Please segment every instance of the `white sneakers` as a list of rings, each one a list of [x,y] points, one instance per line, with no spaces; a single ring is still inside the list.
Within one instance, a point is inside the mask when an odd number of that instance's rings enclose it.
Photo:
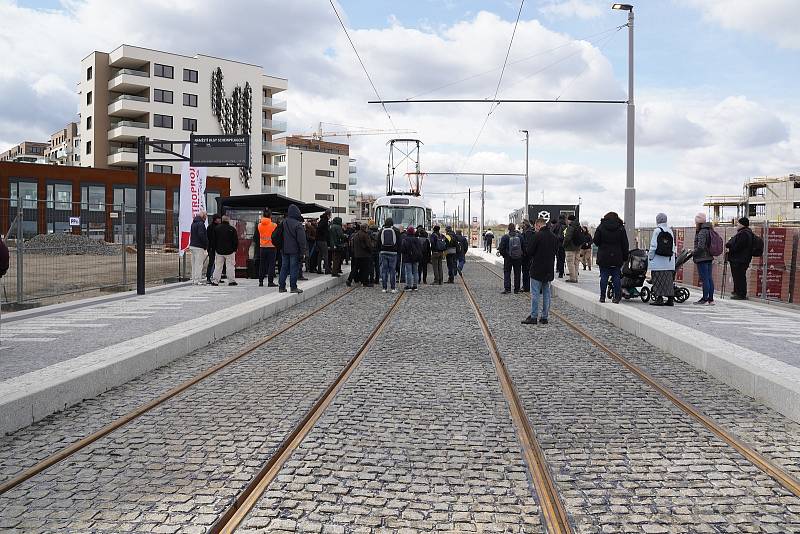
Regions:
[[[387,289],[382,289],[382,291],[381,289],[382,293],[387,293]]]
[[[397,293],[397,290],[396,289],[392,289],[391,292],[393,294]]]

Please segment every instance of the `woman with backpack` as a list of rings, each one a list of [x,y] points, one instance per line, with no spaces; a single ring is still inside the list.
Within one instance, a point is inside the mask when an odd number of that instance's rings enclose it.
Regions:
[[[649,304],[656,306],[674,306],[674,281],[676,252],[674,235],[671,229],[667,224],[667,215],[660,212],[656,217],[656,225],[650,242],[648,259],[651,272],[653,301]]]
[[[721,240],[713,229],[713,225],[707,221],[706,215],[702,212],[695,215],[696,231],[694,242],[693,260],[697,267],[698,273],[702,284],[703,294],[702,298],[695,302],[696,305],[714,305],[713,259],[715,254],[712,254],[714,235]]]

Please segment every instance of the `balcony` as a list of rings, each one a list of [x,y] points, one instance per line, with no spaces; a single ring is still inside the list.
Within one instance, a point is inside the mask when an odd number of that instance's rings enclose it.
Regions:
[[[263,108],[271,110],[275,112],[281,112],[287,110],[287,102],[284,100],[277,100],[268,97],[264,97],[262,104]]]
[[[269,119],[262,119],[262,130],[274,132],[287,132],[287,121],[277,121]]]
[[[149,73],[145,71],[141,71],[133,69],[120,69],[116,75],[108,81],[108,90],[123,93],[138,92],[149,88]]]
[[[132,142],[138,139],[139,136],[144,135],[149,128],[149,124],[146,122],[139,122],[126,120],[113,123],[109,129],[108,136],[108,141],[127,142]]]
[[[350,165],[349,168],[349,174],[356,174],[357,172],[357,167],[354,165]]]
[[[286,188],[281,186],[262,185],[261,194],[277,194],[286,195]]]
[[[109,116],[130,118],[139,117],[149,112],[147,105],[151,100],[147,97],[123,94],[111,102],[108,107],[108,112]]]
[[[270,141],[262,141],[262,152],[274,154],[283,154],[285,151],[285,145],[277,143]]]
[[[356,176],[349,176],[348,183],[350,185],[357,185],[358,181]]]
[[[118,147],[109,149],[108,164],[110,166],[127,166],[136,165],[138,162],[138,151],[136,148],[124,147]]]
[[[285,166],[269,164],[262,164],[262,174],[273,176],[286,176],[286,168]]]

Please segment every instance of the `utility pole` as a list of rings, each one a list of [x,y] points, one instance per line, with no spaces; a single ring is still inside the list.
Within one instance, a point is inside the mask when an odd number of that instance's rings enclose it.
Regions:
[[[525,188],[523,218],[529,218],[528,210],[529,200],[528,196],[529,192],[529,130],[521,130],[521,132],[524,132],[526,136],[525,140],[526,142],[525,170]]]
[[[485,197],[485,175],[481,174],[481,206],[480,229],[480,235],[483,235],[484,231],[484,219]]]
[[[626,185],[624,199],[624,220],[629,243],[631,247],[635,247],[635,199],[636,195],[634,181],[634,144],[635,122],[634,87],[634,22],[633,5],[616,3],[611,8],[617,10],[623,10],[628,12],[627,22],[628,30],[628,89],[627,112],[627,152],[626,175]]]

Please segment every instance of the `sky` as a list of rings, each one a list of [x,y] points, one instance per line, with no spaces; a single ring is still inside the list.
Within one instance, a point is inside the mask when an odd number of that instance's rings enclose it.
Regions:
[[[108,0],[0,0],[0,151],[24,140],[43,140],[76,116],[79,61],[94,50],[109,51],[124,43],[190,55],[198,53],[260,64],[268,74],[289,79],[288,111],[277,117],[289,121],[289,133],[310,133],[323,121],[326,130],[369,128],[411,130],[422,141],[421,166],[427,172],[525,173],[524,129],[530,130],[530,202],[581,204],[582,219],[594,223],[608,210],[623,213],[626,160],[625,104],[401,104],[382,107],[367,102],[376,96],[328,0],[143,0],[125,3]],[[640,0],[635,3],[635,64],[637,225],[652,225],[657,212],[666,212],[674,225],[689,223],[708,194],[741,194],[743,180],[752,177],[800,172],[800,105],[796,94],[800,83],[800,32],[795,28],[800,12],[799,0]],[[627,99],[627,13],[610,9],[610,2],[593,0],[525,0],[520,13],[520,0],[337,0],[335,4],[377,90],[383,99],[406,99],[424,93],[426,98],[492,98],[525,99]],[[357,160],[360,191],[384,193],[390,134],[350,137],[351,153]],[[472,189],[472,216],[478,215],[480,176],[427,176],[422,185],[436,212],[462,205],[467,190]],[[524,177],[486,177],[486,216],[500,222],[524,203]],[[514,36],[501,82],[500,74],[513,32]]]

